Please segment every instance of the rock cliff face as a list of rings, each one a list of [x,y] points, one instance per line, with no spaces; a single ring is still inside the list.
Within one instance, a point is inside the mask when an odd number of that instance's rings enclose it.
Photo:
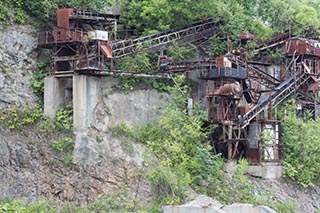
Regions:
[[[0,200],[9,197],[15,199],[19,199],[25,202],[31,202],[51,199],[60,202],[69,202],[74,204],[83,205],[91,203],[101,197],[107,195],[112,195],[125,190],[128,200],[134,202],[132,205],[138,204],[145,205],[152,200],[152,193],[149,185],[143,175],[143,168],[129,162],[122,158],[111,158],[105,155],[100,162],[90,166],[85,166],[71,165],[67,166],[62,164],[57,153],[53,152],[50,146],[50,140],[38,133],[31,131],[26,132],[22,134],[13,134],[0,127]]]
[[[6,27],[0,26],[0,101],[0,108],[7,108],[13,105],[22,105],[34,102],[33,97],[32,90],[29,83],[32,73],[36,69],[37,59],[37,53],[36,49],[37,45],[36,34],[36,30],[34,27],[26,25],[25,26],[19,25],[12,27]]]

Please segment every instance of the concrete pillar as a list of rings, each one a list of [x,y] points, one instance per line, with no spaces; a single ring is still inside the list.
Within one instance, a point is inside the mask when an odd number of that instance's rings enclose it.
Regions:
[[[98,103],[100,94],[99,85],[99,78],[91,76],[82,75],[74,74],[73,77],[73,127],[75,135],[75,145],[73,153],[73,163],[77,164],[90,165],[95,164],[98,160],[98,153],[96,145],[94,140],[90,140],[90,138],[88,135],[88,129],[91,125],[94,118],[94,109]]]
[[[99,82],[97,77],[82,75],[74,74],[73,77],[73,126],[75,131],[86,131],[90,125],[93,114],[94,109],[98,102],[99,92]]]
[[[60,106],[64,104],[65,85],[61,79],[56,78],[52,76],[51,76],[44,78],[44,114],[52,118],[54,117],[56,113]]]

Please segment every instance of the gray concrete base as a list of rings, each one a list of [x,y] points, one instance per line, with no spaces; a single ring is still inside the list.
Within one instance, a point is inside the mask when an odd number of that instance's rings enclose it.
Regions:
[[[220,209],[223,205],[217,201],[203,195],[198,195],[194,200],[188,203],[178,206],[164,206],[163,209],[163,213],[224,213],[224,211]]]
[[[258,177],[269,179],[271,179],[280,178],[282,175],[282,171],[283,167],[278,163],[268,162],[267,163],[263,163],[260,165],[251,165],[246,168],[246,173],[253,176]]]
[[[69,99],[71,99],[70,89],[72,88],[71,79],[61,79],[51,76],[44,78],[44,114],[50,117],[50,118],[54,118],[55,115],[58,109]]]
[[[73,127],[75,131],[86,131],[92,122],[92,120],[94,117],[92,114],[94,109],[98,102],[98,97],[100,96],[99,85],[99,78],[91,76],[82,75],[74,74],[73,77]]]
[[[275,211],[269,207],[265,206],[255,206],[251,204],[234,203],[236,204],[229,205],[222,208],[223,211],[227,213],[276,213],[276,211]]]
[[[266,206],[255,206],[251,204],[235,203],[231,205],[225,206],[222,205],[217,201],[205,196],[201,195],[199,195],[192,201],[188,203],[178,206],[165,206],[161,209],[163,209],[163,213],[276,213],[274,210]]]
[[[163,207],[163,213],[225,213],[222,210],[214,207],[201,207],[183,206],[167,206]]]

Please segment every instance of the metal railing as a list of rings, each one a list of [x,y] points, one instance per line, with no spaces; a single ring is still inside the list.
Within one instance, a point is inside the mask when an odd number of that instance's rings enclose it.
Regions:
[[[42,32],[38,33],[38,46],[44,46],[53,45],[58,43],[73,42],[84,41],[89,39],[88,37],[88,33],[84,31],[81,29],[68,29],[58,28],[54,31],[52,31]]]

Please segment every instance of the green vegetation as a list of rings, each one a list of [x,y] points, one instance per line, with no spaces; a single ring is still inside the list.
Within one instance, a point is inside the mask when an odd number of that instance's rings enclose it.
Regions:
[[[3,212],[24,212],[28,213],[35,212],[46,212],[48,208],[45,202],[40,202],[27,205],[24,205],[20,202],[16,200],[12,200],[8,199],[6,200],[0,201],[0,211]]]
[[[107,213],[127,213],[132,212],[141,213],[145,213],[150,212],[143,210],[135,204],[134,199],[127,190],[128,189],[120,188],[114,191],[114,195],[104,196],[92,203],[85,207],[75,206],[68,203],[61,205],[53,201],[48,202],[44,201],[41,201],[33,203],[25,204],[17,200],[13,200],[9,199],[0,200],[0,212],[7,212],[30,213],[38,212],[41,213],[53,212],[69,213],[73,212],[86,213],[96,212]]]
[[[122,123],[117,126],[113,128],[112,129],[112,135],[116,137],[120,140],[123,151],[130,155],[132,155],[134,151],[133,143],[133,139],[138,137],[136,134],[136,132],[129,128],[123,123]]]
[[[99,0],[93,1],[73,0],[69,1],[65,0],[46,0],[42,1],[30,0],[5,0],[0,3],[0,21],[8,23],[12,21],[23,24],[27,22],[26,13],[35,18],[37,24],[46,22],[53,17],[57,8],[67,5],[70,7],[80,7],[84,9],[103,12],[105,7],[115,4],[120,4],[122,16],[121,20],[126,30],[142,33],[144,35],[173,28],[190,24],[192,21],[202,19],[206,17],[212,17],[217,20],[221,20],[225,23],[217,29],[221,31],[219,38],[229,37],[235,43],[239,33],[245,30],[249,30],[253,31],[257,39],[264,39],[275,33],[280,33],[290,28],[297,34],[301,34],[305,30],[310,29],[309,26],[318,31],[320,20],[320,8],[317,0],[272,0],[268,1],[262,0],[196,0],[183,1],[175,0],[170,1],[166,0],[127,0],[121,1],[109,0],[111,1]],[[222,45],[226,46],[226,40],[217,40],[213,39],[212,48]]]
[[[211,54],[215,56],[225,52],[227,47],[226,40],[227,36],[231,40],[234,48],[238,47],[237,39],[239,34],[245,30],[249,30],[253,32],[257,40],[266,39],[275,34],[284,32],[286,30],[291,29],[295,35],[300,35],[306,30],[312,29],[319,30],[320,16],[318,0],[273,0],[269,1],[261,0],[199,0],[195,1],[191,0],[182,2],[177,0],[170,1],[162,0],[132,0],[130,1],[121,1],[122,15],[121,20],[124,24],[125,29],[136,32],[140,32],[144,35],[174,28],[175,27],[187,25],[193,21],[208,17],[213,17],[214,19],[223,21],[223,25],[216,27],[220,33],[215,37],[211,38]]]
[[[206,194],[226,204],[241,202],[269,205],[280,212],[293,212],[296,208],[296,204],[288,202],[274,203],[272,199],[273,195],[263,190],[254,194],[254,189],[243,172],[248,163],[241,159],[230,174],[225,174],[222,169],[224,161],[219,155],[214,156],[208,141],[208,135],[214,127],[203,129],[204,122],[206,118],[205,113],[195,108],[193,115],[187,115],[185,108],[185,101],[188,96],[190,88],[183,84],[184,76],[176,76],[174,80],[175,88],[168,88],[168,82],[151,79],[119,77],[120,81],[120,87],[126,93],[133,89],[146,86],[155,88],[162,91],[170,91],[173,101],[164,110],[163,115],[159,117],[158,123],[143,126],[137,130],[133,130],[123,124],[113,128],[113,134],[120,138],[123,150],[130,155],[134,152],[132,142],[139,142],[146,145],[145,162],[151,168],[145,173],[157,197],[154,209],[156,211],[161,204],[179,204],[185,200],[187,187],[191,187],[200,193]],[[185,1],[171,0],[123,0],[121,6],[123,15],[121,20],[125,29],[137,31],[144,35],[189,24],[196,19],[212,17],[225,23],[217,28],[218,35],[210,40],[210,52],[213,56],[225,53],[227,47],[226,42],[228,37],[236,47],[239,33],[245,30],[251,30],[256,35],[256,39],[266,39],[276,33],[280,33],[291,28],[297,36],[311,27],[318,31],[320,20],[320,7],[317,0],[209,0],[189,0]],[[319,159],[320,149],[319,137],[320,127],[317,121],[308,121],[298,118],[291,111],[283,126],[283,141],[285,176],[297,182],[303,187],[313,186],[320,178],[320,163]],[[72,7],[79,6],[85,9],[99,10],[112,3],[103,0],[93,1],[74,0],[70,1],[62,0],[45,1],[29,0],[5,0],[0,3],[0,21],[7,24],[14,22],[22,24],[27,23],[26,13],[33,16],[38,24],[49,19],[54,13],[56,8],[67,4]],[[6,111],[0,110],[0,122],[4,122],[11,131],[24,131],[31,125],[37,125],[38,129],[48,135],[52,135],[56,132],[72,132],[72,106],[68,105],[60,109],[53,120],[43,116],[41,107],[37,106],[13,107]],[[128,193],[122,191],[112,196],[104,197],[84,209],[67,205],[60,210],[64,212],[80,211],[85,212],[98,211],[131,212],[136,210],[133,202],[128,202]],[[115,69],[146,73],[156,69],[155,65],[158,58],[153,54],[140,53],[135,55],[125,57],[117,61]],[[43,202],[28,205],[24,205],[17,201],[8,200],[0,202],[0,211],[9,212],[41,212],[56,211],[57,209]],[[61,162],[66,165],[72,164],[72,156],[69,154],[73,145],[73,139],[69,136],[64,136],[51,141],[50,146],[58,154],[62,155]],[[34,93],[41,97],[43,93],[43,80],[47,72],[47,65],[43,63],[38,63],[38,69],[30,80]],[[166,50],[166,54],[176,60],[192,58],[193,47],[189,44],[179,47],[175,45]],[[103,136],[97,135],[95,140],[99,143],[103,141]],[[274,53],[273,60],[281,60],[278,53]],[[156,160],[148,157],[151,155],[156,156]]]
[[[26,105],[23,107],[19,107],[13,106],[8,110],[0,110],[0,115],[1,115],[0,119],[0,123],[4,123],[10,130],[15,131],[22,131],[24,130],[31,125],[32,125],[39,121],[42,116],[42,109],[37,105]]]
[[[115,70],[127,71],[137,73],[151,74],[152,72],[156,71],[156,67],[158,56],[154,54],[139,53],[132,55],[128,56],[118,59],[115,68]],[[127,77],[117,77],[119,80],[119,84],[118,88],[122,90],[127,95],[129,91],[140,88],[146,89],[147,88],[153,88],[159,91],[167,91],[169,83],[168,80],[162,79],[149,78],[133,77],[131,76]]]
[[[285,169],[284,172],[284,176],[296,182],[305,188],[307,187],[311,187],[315,184],[319,184],[320,174],[320,157],[319,159],[320,151],[320,125],[319,120],[303,120],[302,118],[298,118],[293,110],[288,112],[288,116],[285,120],[283,127],[282,147],[284,152],[283,163]]]
[[[68,105],[58,110],[54,119],[51,119],[43,115],[42,108],[37,104],[32,105],[18,106],[13,106],[6,110],[0,110],[0,123],[2,123],[11,130],[20,132],[25,131],[30,127],[35,126],[42,132],[49,134],[55,132],[70,132],[72,129],[72,106]]]
[[[157,124],[147,124],[139,128],[134,130],[122,123],[113,129],[113,135],[131,142],[137,142],[145,144],[147,149],[145,155],[145,164],[149,169],[146,170],[147,177],[157,198],[153,208],[153,212],[157,212],[160,205],[176,205],[185,201],[187,188],[191,187],[199,193],[204,194],[218,200],[224,204],[229,204],[239,202],[266,205],[282,212],[292,212],[297,207],[294,203],[282,202],[273,202],[273,196],[269,191],[263,190],[257,191],[244,174],[247,163],[245,160],[239,160],[229,174],[224,173],[222,168],[224,164],[222,157],[218,155],[214,156],[211,151],[211,147],[206,139],[208,135],[214,127],[203,129],[203,123],[206,117],[204,113],[199,110],[195,110],[193,115],[187,115],[184,106],[185,100],[188,93],[188,87],[183,84],[183,77],[177,76],[174,80],[176,87],[170,89],[173,100],[164,110],[162,115],[159,118]]]
[[[67,137],[63,137],[63,138],[55,140],[51,143],[51,147],[57,152],[63,152],[69,150],[71,150],[69,149],[73,146],[74,140],[73,142],[73,138]]]
[[[170,85],[170,81],[165,79],[146,78],[136,77],[117,77],[119,80],[119,85],[116,87],[121,90],[122,90],[124,94],[127,94],[135,89],[155,89],[160,92],[168,91],[169,85]]]
[[[35,71],[30,79],[30,84],[33,90],[33,93],[37,96],[38,100],[37,99],[38,103],[41,103],[43,99],[44,87],[44,78],[48,75],[49,71],[49,65],[43,62],[38,62],[37,64],[37,68],[39,68]]]
[[[0,2],[0,20],[8,24],[10,21],[15,22],[20,24],[24,24],[27,22],[26,15],[27,13],[35,18],[34,24],[38,25],[44,22],[46,22],[53,17],[58,7],[62,7],[66,5],[73,7],[79,6],[85,9],[98,11],[102,12],[101,10],[112,3],[112,1],[99,0],[93,1],[88,2],[83,0],[45,0],[41,1],[33,0],[5,0]]]
[[[59,131],[71,131],[73,126],[73,109],[72,104],[68,104],[58,110],[54,119],[55,123],[55,128]]]

